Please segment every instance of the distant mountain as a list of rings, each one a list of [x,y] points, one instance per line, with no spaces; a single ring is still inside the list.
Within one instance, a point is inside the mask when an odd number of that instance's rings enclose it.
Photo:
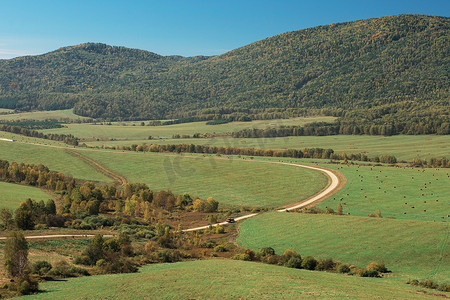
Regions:
[[[399,15],[323,26],[281,34],[214,57],[198,57],[162,56],[146,51],[90,43],[64,48],[42,55],[0,60],[0,107],[28,109],[62,109],[74,107],[76,113],[86,116],[115,119],[136,119],[186,117],[198,114],[239,112],[247,114],[261,114],[302,109],[343,117],[348,120],[387,121],[400,118],[448,118],[449,98],[450,37],[449,18],[417,15]]]

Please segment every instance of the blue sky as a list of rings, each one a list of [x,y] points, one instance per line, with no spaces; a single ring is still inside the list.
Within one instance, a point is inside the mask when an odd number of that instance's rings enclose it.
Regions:
[[[149,1],[134,0],[121,1],[107,0],[0,0],[0,58],[8,58],[25,55],[41,54],[61,47],[88,42],[100,42],[108,44],[148,50],[163,55],[216,55],[280,33],[328,24],[384,16],[402,14],[424,14],[450,17],[450,0],[398,0],[348,1],[314,0],[308,1],[296,0],[257,1],[171,0]]]

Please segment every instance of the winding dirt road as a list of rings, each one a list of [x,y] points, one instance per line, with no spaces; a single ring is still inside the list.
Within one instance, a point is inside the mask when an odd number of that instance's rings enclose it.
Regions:
[[[291,163],[275,162],[265,162],[268,163],[279,164],[297,167],[302,168],[310,169],[319,171],[323,173],[329,178],[329,182],[327,186],[321,191],[317,194],[311,197],[306,200],[301,202],[288,205],[285,208],[277,210],[279,212],[284,212],[317,204],[334,194],[344,186],[346,182],[345,178],[340,172],[320,167],[303,165]],[[204,226],[193,228],[183,230],[183,232],[189,232],[207,229],[211,226],[210,225]],[[259,214],[257,213],[250,214],[236,218],[235,217],[235,221],[238,221],[250,218]],[[213,227],[217,226],[221,226],[229,224],[228,222],[222,222],[220,223],[212,224]]]

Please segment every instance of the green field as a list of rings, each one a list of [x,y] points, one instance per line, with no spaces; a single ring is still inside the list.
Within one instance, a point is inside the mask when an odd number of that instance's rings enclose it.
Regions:
[[[295,213],[283,213],[273,212],[260,215],[244,222],[240,228],[240,235],[236,241],[243,247],[257,250],[263,247],[273,247],[277,253],[281,253],[286,249],[295,250],[303,256],[312,255],[322,259],[331,257],[342,262],[364,267],[373,261],[384,262],[394,275],[415,278],[427,278],[442,282],[448,282],[450,277],[449,226],[448,222],[435,222],[347,216],[325,215],[315,215]]]
[[[250,122],[234,122],[218,125],[206,125],[206,122],[198,122],[159,126],[131,126],[131,124],[140,124],[140,122],[122,123],[123,125],[115,123],[111,125],[75,124],[68,124],[66,128],[61,128],[42,130],[43,133],[72,134],[78,138],[92,139],[107,139],[111,138],[118,139],[148,139],[149,136],[163,138],[170,138],[174,135],[178,134],[183,135],[192,135],[196,133],[225,133],[232,132],[248,128],[256,128],[277,127],[283,125],[301,125],[312,122],[328,121],[329,122],[334,120],[334,117],[309,117],[305,118],[298,118],[274,120],[257,120]],[[143,122],[148,123],[148,121]]]
[[[0,113],[8,113],[14,111],[10,109],[0,108]]]
[[[23,143],[27,143],[45,145],[49,145],[61,147],[73,148],[73,146],[71,146],[62,142],[52,140],[44,139],[39,138],[29,137],[22,135],[7,132],[3,131],[0,131],[0,138],[12,139],[16,142]],[[1,141],[0,142],[4,143],[5,142]]]
[[[166,299],[294,299],[301,298],[340,299],[344,298],[351,299],[373,298],[378,299],[427,299],[432,297],[419,292],[418,288],[407,285],[402,281],[357,277],[330,273],[291,269],[283,267],[249,262],[216,259],[214,260],[193,261],[169,264],[158,264],[142,267],[139,273],[110,275],[74,278],[63,281],[46,282],[39,286],[45,291],[40,294],[24,297],[22,299],[101,299],[147,299],[151,298]]]
[[[4,142],[0,141],[0,159],[4,160],[36,164],[42,164],[54,171],[58,171],[66,174],[70,174],[76,178],[97,181],[111,182],[110,178],[98,172],[92,167],[81,160],[72,156],[64,151],[63,149],[51,147],[33,145],[16,142]]]
[[[37,201],[43,200],[45,201],[53,197],[40,189],[35,187],[26,186],[15,184],[10,183],[0,182],[0,208],[6,208],[14,210],[18,208],[19,204],[29,198],[35,199]]]
[[[125,140],[113,141],[90,141],[85,143],[89,146],[95,147],[108,146],[116,146],[147,143],[148,144],[187,144],[221,146],[227,146],[247,148],[270,149],[293,149],[316,148],[331,148],[337,153],[364,153],[370,157],[385,155],[392,155],[396,156],[398,160],[404,160],[409,161],[417,157],[423,158],[438,157],[450,157],[450,136],[446,135],[435,135],[419,136],[401,135],[386,137],[382,136],[352,135],[339,135],[335,136],[314,136],[292,137],[264,138],[248,138],[244,139],[227,137],[208,138],[186,139]]]
[[[75,120],[90,119],[85,117],[79,116],[74,114],[72,109],[66,109],[68,110],[45,111],[24,112],[20,113],[0,115],[0,120],[5,120],[9,121],[18,120],[48,120],[48,119],[64,121],[70,120],[71,121]],[[10,110],[5,110],[8,111]]]
[[[348,165],[334,165],[330,164],[326,167],[338,170],[344,174],[347,179],[347,185],[336,194],[319,204],[318,207],[324,208],[327,206],[336,209],[338,202],[342,198],[344,212],[352,215],[365,216],[379,209],[384,217],[394,217],[398,219],[412,219],[434,221],[442,221],[442,216],[446,222],[450,220],[447,216],[450,212],[449,190],[450,182],[449,169],[427,169],[395,167],[377,167]]]
[[[256,162],[249,160],[237,159],[233,160],[214,156],[203,157],[201,156],[169,155],[149,153],[119,152],[81,151],[80,153],[91,158],[119,174],[124,176],[131,182],[144,182],[151,188],[155,190],[170,189],[176,193],[187,192],[194,196],[205,197],[213,197],[223,205],[276,207],[293,202],[299,201],[321,190],[327,183],[327,178],[319,172],[295,167]]]

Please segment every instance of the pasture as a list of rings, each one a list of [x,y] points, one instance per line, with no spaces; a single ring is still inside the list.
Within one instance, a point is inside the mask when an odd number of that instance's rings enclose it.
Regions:
[[[196,133],[228,133],[248,128],[256,128],[277,127],[283,125],[302,125],[307,123],[325,121],[333,121],[335,117],[305,117],[301,118],[282,119],[272,120],[257,120],[249,122],[234,122],[217,125],[206,125],[206,122],[196,122],[170,125],[160,126],[140,126],[140,122],[134,122],[112,123],[112,125],[76,124],[67,124],[67,128],[59,128],[42,130],[43,133],[71,134],[77,137],[85,139],[130,139],[145,140],[150,136],[160,138],[172,138],[172,136],[177,134],[182,135],[192,135]],[[141,121],[147,125],[149,121]]]
[[[48,199],[52,199],[52,196],[46,193],[42,190],[38,188],[16,184],[0,182],[0,208],[5,208],[13,210],[17,209],[20,203],[28,198],[32,198],[39,202],[40,200],[47,201]]]
[[[293,249],[303,256],[311,255],[323,259],[330,257],[336,260],[362,267],[366,266],[371,262],[384,262],[388,268],[393,271],[393,275],[414,278],[425,278],[435,280],[439,282],[448,282],[450,275],[450,258],[448,249],[449,227],[448,222],[436,222],[348,216],[328,215],[316,215],[296,213],[283,213],[273,212],[260,215],[243,222],[240,228],[240,235],[237,239],[238,244],[243,247],[257,250],[263,247],[273,247],[277,253],[281,253],[286,249]]]
[[[340,201],[343,205],[344,213],[350,213],[351,215],[366,216],[370,213],[380,210],[383,217],[393,217],[399,219],[413,219],[431,221],[449,221],[450,206],[449,195],[450,178],[448,169],[416,168],[379,166],[337,165],[330,164],[326,166],[344,173],[347,180],[346,186],[333,196],[320,203],[318,207],[323,208],[330,207],[335,209]]]
[[[223,205],[228,206],[245,206],[274,208],[286,204],[302,200],[314,194],[324,188],[327,183],[328,179],[319,172],[296,167],[271,164],[253,161],[249,159],[230,159],[225,157],[207,156],[172,155],[147,153],[101,151],[82,151],[81,153],[91,158],[115,172],[126,177],[131,182],[144,182],[153,190],[171,189],[174,193],[182,193],[187,192],[194,196],[198,196],[202,198],[213,197]]]
[[[355,277],[331,273],[308,271],[258,263],[217,259],[212,260],[192,261],[168,264],[156,264],[143,267],[139,273],[96,276],[76,278],[72,278],[65,281],[51,281],[43,283],[40,287],[44,292],[39,294],[26,297],[22,299],[125,299],[132,295],[133,299],[146,299],[150,298],[167,299],[233,299],[240,298],[275,299],[315,298],[358,299],[365,298],[428,299],[433,297],[419,292],[417,288],[409,286],[400,281],[392,281],[380,279]]]

